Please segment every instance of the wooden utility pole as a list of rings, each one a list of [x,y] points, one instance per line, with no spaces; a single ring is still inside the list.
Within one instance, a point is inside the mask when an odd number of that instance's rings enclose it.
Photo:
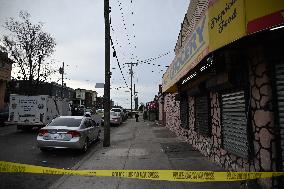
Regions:
[[[129,64],[130,65],[130,69],[131,81],[130,92],[131,90],[131,117],[132,115],[133,107],[132,102],[133,94],[132,90],[133,92],[132,86],[133,72],[133,65],[136,65],[137,67],[138,63],[126,63],[124,64]]]
[[[137,93],[139,92],[136,92],[135,83],[134,86],[134,98],[135,106],[134,104],[135,108],[135,111],[137,111],[138,107],[137,109],[138,105],[138,98]]]
[[[104,137],[103,146],[105,147],[109,147],[110,145],[110,75],[111,77],[110,68],[110,24],[109,15],[110,9],[109,4],[109,0],[104,0],[104,8],[105,28],[105,76],[104,95]]]

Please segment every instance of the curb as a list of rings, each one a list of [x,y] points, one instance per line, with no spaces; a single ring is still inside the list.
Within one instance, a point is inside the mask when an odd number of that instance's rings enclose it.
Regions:
[[[95,153],[96,152],[100,149],[102,148],[103,140],[100,140],[98,145],[95,150],[91,152],[78,162],[70,169],[77,170],[78,170],[84,162],[88,161]],[[64,175],[62,176],[54,183],[49,187],[47,188],[50,189],[58,189],[66,180],[67,179],[71,176],[73,175]]]

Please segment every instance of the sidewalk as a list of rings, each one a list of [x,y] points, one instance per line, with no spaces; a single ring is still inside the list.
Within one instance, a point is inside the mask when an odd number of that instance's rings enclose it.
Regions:
[[[165,169],[188,170],[201,170],[224,171],[223,169],[210,162],[198,152],[192,149],[190,145],[181,141],[167,129],[163,127],[156,127],[153,122],[143,122],[140,118],[140,122],[135,122],[135,119],[129,119],[127,122],[117,128],[113,129],[111,133],[111,146],[107,148],[102,147],[102,143],[98,145],[96,151],[88,156],[74,167],[74,169],[116,169],[120,170],[127,169]],[[230,182],[230,183],[223,182],[205,183],[189,183],[181,182],[159,181],[144,180],[108,177],[93,177],[71,176],[65,175],[50,187],[50,189],[89,189],[87,188],[93,189],[112,188],[116,189],[131,188],[156,188],[166,189],[179,188],[194,188],[211,189],[220,188],[224,189],[229,188],[240,188],[239,183]]]

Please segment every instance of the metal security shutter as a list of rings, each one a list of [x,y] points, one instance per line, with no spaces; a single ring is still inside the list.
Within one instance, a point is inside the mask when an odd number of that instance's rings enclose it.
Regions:
[[[245,92],[242,91],[238,92],[223,94],[222,97],[222,110],[221,108],[222,116],[222,123],[223,143],[224,149],[225,149],[233,153],[242,157],[246,157],[248,156],[248,152],[247,129],[247,122],[245,108],[245,102],[244,93]]]
[[[189,115],[188,110],[188,96],[185,94],[181,94],[180,99],[180,113],[181,123],[181,127],[186,128],[188,128],[188,119]]]
[[[282,162],[282,167],[284,171],[284,64],[276,64],[275,67],[276,86],[277,97],[278,107],[278,111],[280,131],[281,142]]]
[[[195,128],[197,132],[203,135],[209,136],[211,133],[211,126],[209,123],[209,111],[208,100],[208,96],[206,95],[204,96],[196,96],[195,99]]]

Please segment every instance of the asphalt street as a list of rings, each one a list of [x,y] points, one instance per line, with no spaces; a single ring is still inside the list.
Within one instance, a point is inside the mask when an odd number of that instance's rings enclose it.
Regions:
[[[77,163],[85,157],[91,154],[95,151],[97,146],[100,145],[101,141],[99,141],[91,145],[89,151],[83,155],[80,151],[64,149],[66,150],[52,150],[46,153],[43,153],[37,148],[36,143],[37,130],[32,131],[28,132],[17,131],[16,126],[7,126],[3,127],[0,127],[0,160],[13,162],[30,164],[44,166],[59,168],[70,169]],[[58,179],[62,176],[60,175],[52,175],[30,174],[1,173],[0,173],[0,189],[20,188],[23,189],[36,189],[40,188],[44,189],[47,188]],[[111,128],[112,130],[117,128]]]

